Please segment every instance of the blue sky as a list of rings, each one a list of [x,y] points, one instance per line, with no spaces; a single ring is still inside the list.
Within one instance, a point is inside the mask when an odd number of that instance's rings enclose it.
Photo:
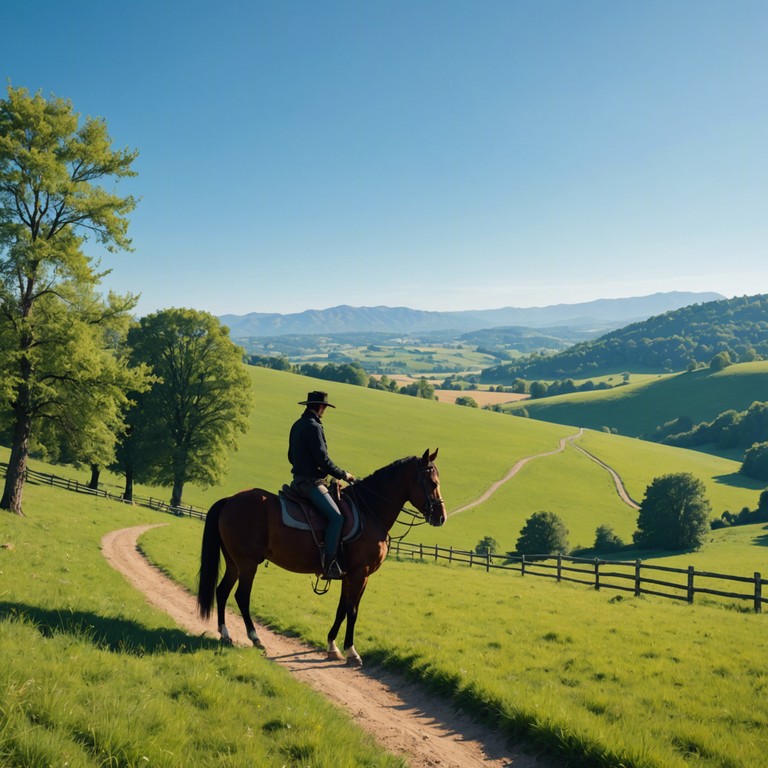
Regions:
[[[141,199],[130,221],[134,252],[103,257],[112,271],[104,287],[140,294],[139,314],[177,305],[218,313],[297,312],[342,304],[444,310],[539,306],[675,290],[718,291],[727,296],[768,292],[768,4],[762,0],[381,0],[281,0],[248,2],[43,0],[4,6],[0,72],[15,86],[71,99],[78,113],[104,117],[116,146],[138,148],[137,178],[119,187]]]

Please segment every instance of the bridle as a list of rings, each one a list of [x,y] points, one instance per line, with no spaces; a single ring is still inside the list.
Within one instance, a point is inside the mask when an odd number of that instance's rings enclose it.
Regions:
[[[436,497],[431,495],[427,483],[427,478],[432,479],[437,487],[437,483],[434,479],[436,468],[432,461],[423,467],[419,463],[419,459],[415,458],[417,464],[418,482],[425,495],[426,505],[423,515],[425,520],[431,524],[437,519],[437,515],[441,515],[444,508],[444,502],[438,493]]]

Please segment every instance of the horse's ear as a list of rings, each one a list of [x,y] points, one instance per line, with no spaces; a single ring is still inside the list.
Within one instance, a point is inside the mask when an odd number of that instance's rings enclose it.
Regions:
[[[438,449],[436,449],[434,453],[430,455],[429,449],[427,449],[422,456],[421,461],[425,465],[434,461],[438,453]]]
[[[436,448],[434,453],[430,455],[429,460],[431,461],[429,462],[434,462],[438,454],[439,448]]]

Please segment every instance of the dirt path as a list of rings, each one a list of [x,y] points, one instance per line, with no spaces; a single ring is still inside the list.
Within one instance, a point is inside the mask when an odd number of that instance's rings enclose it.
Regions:
[[[503,485],[511,479],[529,462],[536,459],[553,455],[565,450],[567,443],[571,442],[582,434],[583,430],[580,428],[576,434],[560,439],[558,448],[542,453],[525,457],[516,462],[506,475],[500,480],[492,484],[479,498],[472,502],[449,513],[450,517],[475,507],[486,501]]]
[[[640,510],[640,505],[631,498],[619,474],[611,467],[596,456],[582,447],[576,444],[574,440],[581,435],[581,429],[579,434],[568,438],[572,446],[603,468],[608,471],[612,478],[617,492],[622,501],[629,506],[637,510]]]
[[[384,749],[405,757],[412,768],[551,768],[553,763],[527,754],[520,749],[510,747],[492,731],[473,722],[438,698],[424,693],[417,685],[407,682],[396,674],[376,668],[351,669],[342,662],[330,662],[319,650],[256,625],[268,658],[284,666],[299,679],[311,686],[339,706],[347,709],[358,724],[373,736]],[[203,622],[197,615],[195,598],[149,563],[137,549],[137,540],[144,531],[157,526],[145,525],[115,531],[106,535],[100,543],[106,559],[117,570],[157,608],[169,614],[177,624],[192,634],[209,633],[215,637],[213,622]],[[241,652],[256,653],[248,640],[239,614],[228,613],[227,624],[236,646],[248,646]]]

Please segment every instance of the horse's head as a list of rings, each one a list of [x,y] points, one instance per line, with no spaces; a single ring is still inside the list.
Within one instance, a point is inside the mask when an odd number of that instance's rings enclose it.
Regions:
[[[440,526],[444,524],[447,516],[444,503],[440,493],[439,474],[434,462],[438,452],[438,448],[431,456],[428,449],[420,459],[416,459],[417,465],[417,483],[411,493],[410,501],[417,507],[428,523],[434,526]]]

